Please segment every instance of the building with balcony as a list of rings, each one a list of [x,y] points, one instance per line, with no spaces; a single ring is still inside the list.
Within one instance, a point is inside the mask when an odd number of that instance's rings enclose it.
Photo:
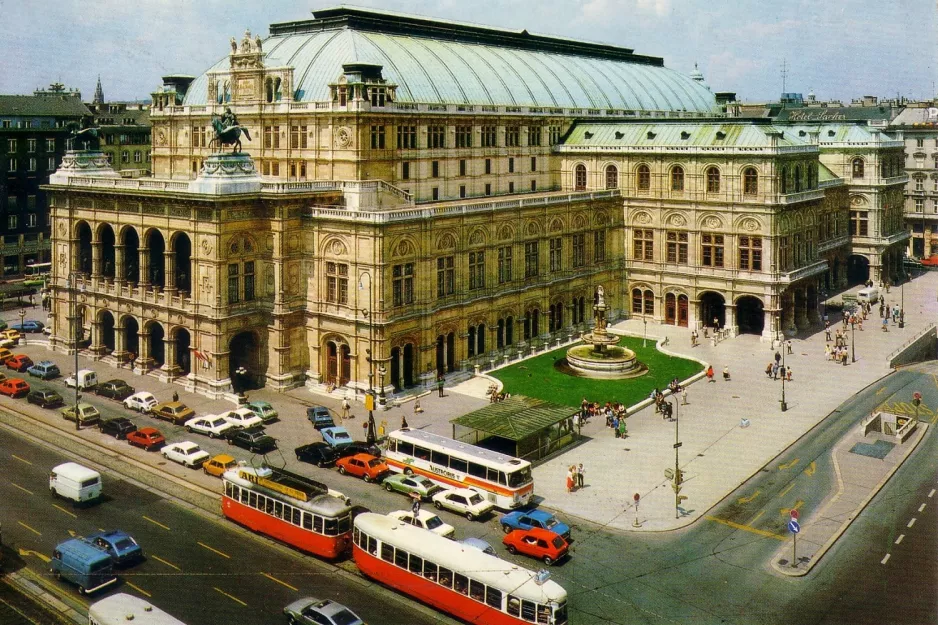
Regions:
[[[921,258],[938,254],[938,101],[910,103],[890,124],[890,131],[901,132],[905,145],[905,159],[904,168],[909,177],[904,190],[904,214],[907,228],[912,232],[908,255]]]

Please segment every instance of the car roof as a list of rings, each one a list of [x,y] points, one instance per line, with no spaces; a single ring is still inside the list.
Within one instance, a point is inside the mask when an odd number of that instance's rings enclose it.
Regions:
[[[351,456],[346,457],[350,459],[352,458],[357,459],[363,462],[369,462],[374,459],[381,459],[377,457],[370,454],[364,453],[358,453]]]
[[[344,433],[348,434],[348,430],[341,426],[332,426],[330,427],[322,428],[321,432],[333,434],[340,433]]]
[[[522,511],[518,511],[514,514],[524,515],[540,520],[547,520],[555,517],[553,514],[542,510],[534,509],[536,510]]]
[[[523,529],[513,530],[513,532],[519,532],[525,535],[528,535],[547,540],[552,540],[560,535],[555,532],[541,528],[535,527],[529,529]]]
[[[439,495],[443,496],[451,494],[456,494],[469,497],[480,493],[472,489],[468,488],[448,488]]]
[[[135,393],[130,397],[135,397],[141,399],[147,399],[151,398],[155,399],[155,397],[152,393],[145,391],[140,391]]]
[[[224,464],[237,460],[232,456],[224,453],[222,454],[218,454],[212,457],[211,460]]]
[[[155,433],[160,434],[159,430],[157,428],[151,427],[144,427],[138,429],[138,433],[145,434]]]
[[[191,449],[199,446],[195,442],[189,441],[181,441],[171,444],[174,446],[181,449]]]

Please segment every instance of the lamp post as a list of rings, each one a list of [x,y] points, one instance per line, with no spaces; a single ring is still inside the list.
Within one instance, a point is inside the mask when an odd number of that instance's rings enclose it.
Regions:
[[[647,336],[647,319],[643,317],[643,348],[647,347],[646,346]]]
[[[80,431],[81,423],[79,413],[79,403],[81,396],[79,385],[79,343],[80,325],[77,310],[78,279],[82,272],[73,271],[68,274],[67,285],[69,292],[70,309],[72,321],[73,346],[74,350],[74,384],[75,382],[74,405],[75,429]],[[84,291],[84,285],[80,288]]]
[[[372,278],[370,272],[362,272],[359,278],[359,291],[364,288],[363,280],[367,275],[369,282],[369,309],[361,309],[361,314],[369,320],[369,347],[366,351],[368,366],[368,381],[369,387],[366,402],[368,414],[368,424],[366,437],[366,441],[369,445],[374,444],[377,438],[373,413],[375,400],[373,383],[374,377],[374,320],[373,316],[374,312],[374,292]]]
[[[20,324],[20,332],[24,347],[27,345],[27,341],[26,332],[24,326],[24,322],[26,314],[25,308],[22,308],[19,313],[21,321]]]
[[[851,323],[851,362],[854,363],[856,362],[855,353],[855,323]]]
[[[673,489],[675,492],[675,518],[680,519],[680,503],[685,497],[680,496],[681,486],[683,482],[683,477],[679,467],[679,449],[682,444],[679,439],[679,402],[675,401],[676,416],[675,421],[675,441],[674,445],[675,455],[675,461]]]
[[[785,391],[785,379],[786,377],[783,373],[782,378],[782,385],[780,405],[781,411],[783,412],[787,411],[787,405]],[[782,345],[782,368],[785,369],[785,356],[786,350],[784,345]]]
[[[901,329],[904,328],[904,289],[905,275],[903,275],[903,281],[900,287],[901,299],[898,327]]]

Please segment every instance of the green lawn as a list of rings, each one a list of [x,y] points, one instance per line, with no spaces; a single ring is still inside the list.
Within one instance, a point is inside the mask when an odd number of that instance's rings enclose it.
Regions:
[[[683,380],[701,371],[703,367],[697,362],[664,354],[656,350],[654,341],[648,340],[647,347],[643,348],[641,338],[623,337],[618,344],[635,351],[639,361],[648,366],[648,372],[641,377],[622,380],[607,380],[583,378],[564,374],[554,369],[554,362],[565,357],[567,346],[495,371],[491,375],[503,382],[505,392],[537,398],[555,403],[578,407],[585,396],[589,401],[606,402],[621,402],[629,407],[648,397],[653,388],[665,389],[673,377]]]

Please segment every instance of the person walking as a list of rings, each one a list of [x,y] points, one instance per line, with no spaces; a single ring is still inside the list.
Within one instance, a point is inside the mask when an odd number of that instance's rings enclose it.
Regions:
[[[439,397],[444,397],[444,390],[445,378],[442,373],[438,375],[437,382],[438,391]]]
[[[412,499],[412,513],[416,518],[419,514],[421,502],[421,499],[419,494],[413,491],[410,495]]]
[[[773,362],[769,362],[766,367],[765,372],[768,378],[771,379],[772,377],[772,371],[774,363]]]
[[[179,401],[179,397],[178,392],[174,391],[172,396],[172,400],[174,403]]]
[[[792,341],[789,339],[786,344],[787,352],[787,354],[791,354],[793,353],[793,349]]]
[[[787,381],[790,382],[792,381],[792,371],[791,367],[788,367],[787,372]]]
[[[584,485],[585,476],[585,472],[583,464],[579,463],[577,467],[576,475],[577,477],[577,487],[581,489]]]
[[[341,415],[341,419],[345,420],[349,418],[350,409],[350,405],[347,396],[342,401],[341,408],[342,412]]]
[[[772,372],[771,377],[772,379],[777,381],[778,377],[778,374],[780,366],[777,362],[772,365]]]
[[[681,391],[682,405],[688,405],[687,398],[687,390],[686,386],[682,387]]]
[[[776,364],[780,363],[781,359],[781,353],[778,351],[776,351],[774,357]]]
[[[573,468],[572,466],[568,468],[566,479],[566,484],[567,492],[569,493],[573,492],[574,485]]]
[[[408,423],[407,423],[406,419],[406,415],[402,415],[401,428],[402,430],[406,430],[409,429]]]
[[[612,427],[614,431],[614,435],[616,439],[620,437],[619,430],[619,418],[618,416],[614,416],[612,420]]]
[[[708,379],[708,383],[710,383],[715,382],[714,375],[714,373],[712,365],[707,367],[706,376]]]
[[[724,381],[730,381],[730,373],[728,367],[729,366],[725,366],[722,373]]]
[[[619,419],[619,423],[618,430],[619,433],[618,438],[626,438],[627,434],[627,430],[626,417],[628,415],[623,414]]]

